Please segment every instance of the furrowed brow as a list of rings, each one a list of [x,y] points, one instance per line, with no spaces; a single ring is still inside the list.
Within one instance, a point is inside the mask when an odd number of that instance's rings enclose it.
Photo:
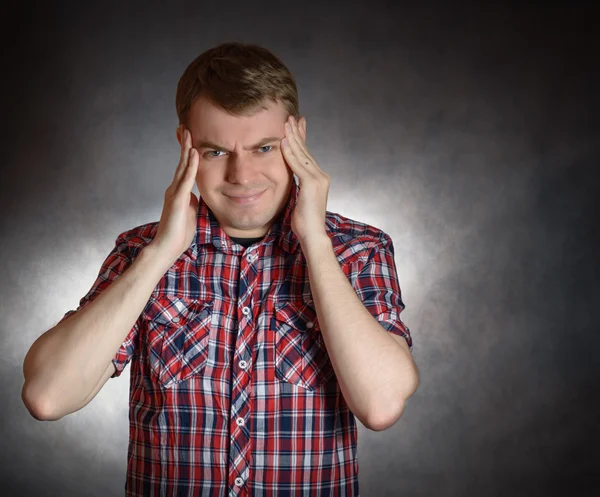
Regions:
[[[231,151],[222,146],[206,140],[200,140],[194,148],[209,148],[229,152]],[[282,137],[265,137],[255,144],[248,147],[244,147],[245,150],[251,150],[265,145],[277,141],[281,141]]]

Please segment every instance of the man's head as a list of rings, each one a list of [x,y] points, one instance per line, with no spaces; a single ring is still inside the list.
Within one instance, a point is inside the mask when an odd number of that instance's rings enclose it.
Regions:
[[[199,162],[196,180],[200,196],[209,207],[226,233],[234,237],[260,237],[266,234],[274,220],[284,208],[293,180],[293,173],[285,161],[280,145],[281,140],[285,135],[284,124],[291,113],[298,122],[301,135],[305,139],[305,120],[299,116],[297,90],[293,76],[278,58],[262,47],[237,43],[224,43],[203,53],[190,64],[182,76],[177,87],[176,106],[179,120],[192,134],[192,146],[199,152]],[[245,197],[257,193],[261,194],[257,200],[244,203],[235,201],[232,197]],[[182,136],[181,129],[177,127],[177,139],[181,143]],[[260,142],[267,137],[275,140]]]

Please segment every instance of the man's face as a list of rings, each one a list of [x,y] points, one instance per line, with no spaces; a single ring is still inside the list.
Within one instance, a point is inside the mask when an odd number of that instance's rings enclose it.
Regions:
[[[284,126],[288,116],[282,103],[268,101],[267,108],[249,117],[234,117],[200,97],[191,105],[187,124],[192,136],[192,146],[200,153],[196,181],[200,195],[213,212],[221,227],[229,237],[262,237],[267,233],[274,220],[285,207],[293,180],[293,172],[286,163],[281,148],[281,140],[285,135]],[[261,194],[256,200],[244,201],[232,197],[247,197],[255,194]],[[305,140],[305,122],[300,121],[300,133]],[[177,138],[181,144],[181,135],[178,129]],[[274,139],[260,143],[265,137]]]

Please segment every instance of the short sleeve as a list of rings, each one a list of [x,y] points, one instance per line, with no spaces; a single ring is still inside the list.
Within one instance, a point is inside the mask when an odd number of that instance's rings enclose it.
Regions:
[[[412,354],[413,346],[412,338],[409,328],[401,321],[400,314],[405,308],[403,301],[394,256],[394,249],[392,241],[388,235],[384,234],[370,253],[367,261],[356,277],[355,290],[364,305],[384,329],[391,333],[404,337]]]
[[[93,301],[121,275],[132,263],[132,252],[126,241],[119,235],[115,243],[115,245],[102,264],[97,277],[91,288],[86,295],[81,298],[77,309],[68,311],[59,322],[60,323],[88,305]],[[136,340],[139,332],[140,318],[139,318],[127,335],[112,361],[116,369],[111,378],[118,377],[131,359],[135,349]]]

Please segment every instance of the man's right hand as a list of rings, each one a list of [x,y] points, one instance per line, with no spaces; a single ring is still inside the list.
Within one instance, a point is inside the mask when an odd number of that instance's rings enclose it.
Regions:
[[[189,248],[195,236],[197,224],[197,215],[199,202],[197,197],[192,192],[199,161],[198,151],[192,147],[191,132],[181,124],[182,135],[180,160],[172,182],[166,190],[164,198],[164,205],[156,236],[150,244],[164,257],[173,263]]]

